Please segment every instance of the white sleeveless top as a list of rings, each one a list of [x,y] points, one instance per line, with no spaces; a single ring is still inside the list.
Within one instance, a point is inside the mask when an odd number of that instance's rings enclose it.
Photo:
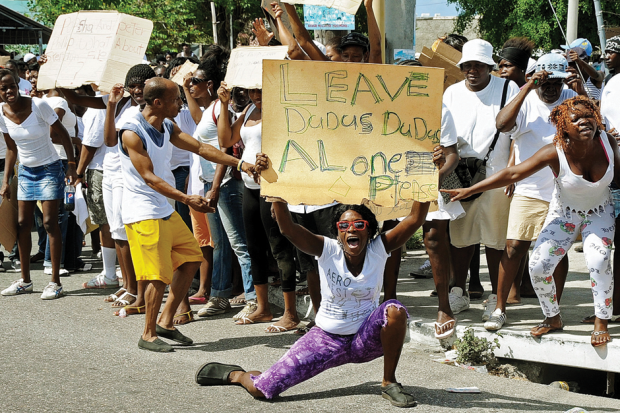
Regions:
[[[246,113],[242,126],[240,130],[240,135],[245,147],[242,157],[242,161],[254,164],[256,163],[256,154],[261,152],[262,132],[262,122],[256,125],[249,127],[245,126],[248,119],[251,114],[256,107],[253,103]],[[253,179],[244,172],[242,176],[245,186],[249,189],[260,189],[260,185],[256,183]]]
[[[140,112],[130,118],[126,118],[126,123],[120,127],[118,149],[124,182],[124,188],[122,202],[122,216],[124,224],[129,224],[145,220],[166,218],[173,213],[174,209],[168,201],[166,197],[148,186],[134,166],[131,160],[122,147],[122,134],[124,130],[129,130],[134,132],[140,137],[153,165],[154,174],[163,179],[174,188],[175,186],[174,178],[170,172],[170,161],[171,155],[170,132],[173,127],[173,123],[167,119],[163,123],[164,133],[158,131],[146,121]]]
[[[558,156],[560,168],[559,174],[555,179],[555,188],[552,203],[549,210],[556,210],[561,209],[563,214],[566,216],[572,212],[587,215],[594,213],[598,215],[603,211],[606,206],[612,203],[611,195],[609,186],[614,177],[614,160],[613,151],[609,143],[606,133],[601,130],[599,141],[602,145],[609,163],[606,171],[603,177],[597,182],[590,182],[584,179],[582,175],[575,175],[571,170],[563,150],[557,146],[556,149]]]

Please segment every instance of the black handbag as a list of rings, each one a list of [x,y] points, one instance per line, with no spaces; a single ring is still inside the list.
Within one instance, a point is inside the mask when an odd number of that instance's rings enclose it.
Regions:
[[[463,188],[468,188],[478,183],[486,178],[486,165],[491,153],[494,149],[500,134],[500,131],[496,131],[494,138],[484,159],[473,157],[460,158],[460,159],[455,172],[460,181]],[[509,80],[505,80],[500,107],[500,112],[503,108],[506,101]],[[461,200],[461,202],[469,202],[474,200],[481,196],[482,192]]]

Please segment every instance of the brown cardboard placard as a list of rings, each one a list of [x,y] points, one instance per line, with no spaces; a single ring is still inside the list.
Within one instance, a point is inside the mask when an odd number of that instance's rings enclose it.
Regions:
[[[4,65],[12,58],[9,56],[0,56],[0,66],[4,67]]]
[[[189,60],[187,60],[178,70],[175,75],[171,78],[171,80],[181,86],[183,86],[183,80],[186,74],[191,72],[195,72],[198,67],[198,64],[194,63],[193,63]]]
[[[438,194],[438,174],[432,159],[432,148],[439,143],[440,133],[444,70],[439,68],[305,61],[277,61],[265,60],[263,64],[263,93],[262,150],[270,157],[278,181],[271,183],[261,179],[261,195],[281,197],[291,204],[321,205],[335,201],[351,204],[371,203],[388,209],[396,215],[405,216],[410,209],[401,204],[413,200],[425,202],[435,200]]]
[[[81,11],[75,13],[60,15],[56,21],[46,52],[48,62],[41,67],[37,85],[39,90],[53,89],[58,87],[74,89],[84,84],[96,84],[101,91],[109,92],[113,85],[124,81],[126,74],[131,67],[143,61],[154,24],[149,20],[111,11]]]
[[[425,67],[439,67],[445,69],[444,80],[444,90],[451,85],[463,80],[464,76],[460,70],[460,68],[454,64],[447,58],[440,54],[432,51],[432,50],[424,46],[423,50],[418,59],[421,64]],[[459,52],[454,49],[457,53]]]
[[[18,206],[17,197],[17,177],[13,177],[10,187],[10,200],[3,198],[0,199],[0,243],[6,250],[11,251],[17,239]]]
[[[262,88],[263,61],[266,59],[284,59],[288,51],[288,46],[262,47],[253,47],[245,46],[243,47],[238,47],[232,50],[227,69],[225,80],[228,88],[239,87],[250,89],[258,89]]]

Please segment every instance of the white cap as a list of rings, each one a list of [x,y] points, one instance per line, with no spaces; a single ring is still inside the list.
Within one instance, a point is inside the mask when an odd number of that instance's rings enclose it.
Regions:
[[[24,56],[23,61],[27,63],[31,60],[37,57],[35,55],[31,53],[28,53]]]
[[[537,62],[535,59],[531,58],[529,58],[528,65],[527,64],[526,74],[532,73],[536,70],[536,66]]]
[[[476,61],[484,63],[488,65],[494,66],[495,62],[492,57],[493,53],[493,46],[488,42],[484,40],[480,39],[474,39],[464,44],[462,51],[462,59],[456,64],[459,66],[465,62]]]

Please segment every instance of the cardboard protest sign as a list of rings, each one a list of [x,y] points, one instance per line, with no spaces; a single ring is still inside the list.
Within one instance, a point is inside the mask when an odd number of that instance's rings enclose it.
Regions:
[[[289,16],[284,7],[279,0],[261,0],[261,7],[263,10],[265,16],[265,20],[268,22],[271,29],[274,35],[277,40],[281,40],[279,32],[276,23],[275,14],[272,9],[271,3],[275,2],[279,4],[284,11],[281,18],[285,28],[292,34],[293,32],[292,27],[290,23]]]
[[[281,0],[284,2],[290,4],[297,4],[325,6],[331,8],[335,8],[344,12],[355,15],[362,1],[363,0]]]
[[[184,64],[180,66],[180,67],[176,73],[171,79],[174,82],[181,86],[183,86],[183,80],[186,74],[191,72],[195,72],[198,67],[198,64],[192,63],[191,61],[187,60]]]
[[[123,81],[130,67],[143,62],[153,26],[152,21],[112,11],[81,11],[76,13],[61,15],[56,21],[46,52],[48,62],[41,67],[37,84],[39,91],[60,87],[73,89],[85,84],[96,83],[102,91],[109,91],[114,84]]]
[[[435,200],[438,194],[438,172],[432,160],[432,148],[440,142],[441,109],[444,69],[404,66],[302,61],[264,61],[263,66],[262,149],[270,158],[277,179],[261,179],[261,195],[280,197],[292,204],[321,205],[335,201],[352,204],[370,203],[377,207],[382,207],[380,215],[405,216],[411,208],[401,205],[412,200],[425,202]]]
[[[228,88],[239,87],[249,89],[258,89],[262,88],[263,61],[266,59],[277,59],[281,60],[285,58],[288,50],[288,46],[277,46],[273,47],[238,47],[232,50],[225,79]]]
[[[464,76],[457,64],[461,57],[461,52],[451,47],[440,41],[436,43],[436,47],[435,52],[431,49],[424,47],[418,59],[423,66],[428,67],[439,67],[445,69],[444,86],[444,90],[451,85],[463,80]]]
[[[11,251],[17,239],[18,206],[17,197],[17,177],[13,177],[10,187],[10,201],[5,198],[0,198],[0,243],[7,251]]]

